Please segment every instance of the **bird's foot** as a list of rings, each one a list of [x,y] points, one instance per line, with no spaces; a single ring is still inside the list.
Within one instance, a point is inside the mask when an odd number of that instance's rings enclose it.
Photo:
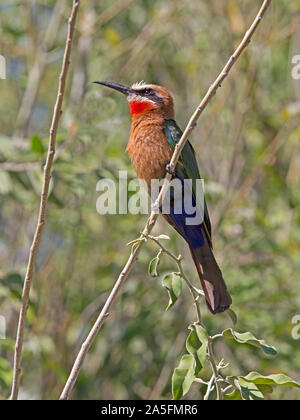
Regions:
[[[172,170],[170,164],[167,164],[165,170],[166,168],[166,172],[171,175],[175,177],[176,177],[176,173],[175,170]]]

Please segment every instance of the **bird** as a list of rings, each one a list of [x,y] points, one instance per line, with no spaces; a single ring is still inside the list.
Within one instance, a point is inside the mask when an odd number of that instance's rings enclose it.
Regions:
[[[180,140],[182,133],[175,120],[174,111],[174,102],[172,96],[165,87],[154,84],[148,84],[143,81],[135,83],[130,87],[114,82],[104,81],[93,82],[115,90],[125,95],[127,99],[131,116],[131,126],[129,139],[126,150],[129,155],[138,178],[145,181],[149,192],[151,188],[151,181],[155,179],[163,179],[170,170],[168,165],[173,154],[176,143]],[[221,271],[213,253],[211,224],[205,199],[203,208],[198,211],[203,215],[197,224],[191,225],[187,224],[185,211],[182,207],[182,214],[178,214],[173,210],[176,204],[174,196],[171,195],[169,212],[162,215],[166,220],[184,239],[188,245],[200,279],[207,305],[212,314],[222,313],[230,307],[232,300],[225,283]],[[187,140],[174,171],[171,171],[172,177],[182,182],[187,179],[192,180],[191,194],[193,203],[195,203],[195,180],[201,179],[195,155],[194,147]]]

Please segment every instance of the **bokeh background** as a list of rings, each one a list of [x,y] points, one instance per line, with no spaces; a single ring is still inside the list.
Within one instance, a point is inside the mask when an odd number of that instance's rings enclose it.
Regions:
[[[92,0],[81,4],[78,19],[57,145],[46,223],[38,256],[31,296],[25,340],[21,398],[53,399],[58,397],[82,342],[103,304],[130,252],[126,243],[137,237],[147,219],[145,215],[99,215],[96,211],[96,182],[102,178],[117,179],[119,170],[127,170],[132,179],[135,175],[125,151],[131,119],[123,96],[92,84],[92,80],[111,80],[129,84],[141,80],[164,85],[174,94],[177,122],[183,129],[197,105],[235,48],[260,7],[261,1],[239,0],[184,1],[180,0]],[[217,356],[231,362],[226,372],[230,374],[247,374],[251,369],[266,374],[283,372],[300,381],[300,340],[292,338],[292,318],[300,312],[300,222],[299,181],[300,147],[299,143],[300,81],[292,78],[292,57],[300,53],[300,0],[275,0],[267,12],[249,47],[202,116],[191,137],[205,183],[207,199],[214,230],[214,250],[233,298],[233,307],[238,317],[237,331],[250,331],[278,348],[278,356],[270,358],[252,347],[236,345],[230,340],[219,342],[215,349]],[[0,52],[6,59],[7,78],[0,81],[0,313],[6,319],[6,339],[0,340],[0,396],[6,399],[10,393],[13,354],[21,292],[29,250],[36,222],[49,129],[55,100],[72,0],[2,0],[0,8]],[[165,310],[169,299],[158,278],[153,280],[147,272],[148,262],[158,251],[149,243],[144,249],[111,314],[91,348],[72,395],[74,399],[129,399],[171,398],[171,376],[183,353],[188,325],[195,320],[190,295],[186,291],[170,312]],[[197,276],[184,242],[160,219],[154,232],[167,234],[172,238],[168,245],[173,252],[184,254],[186,271],[197,286]],[[227,315],[210,316],[203,304],[203,316],[210,333],[216,333],[232,325]],[[269,398],[300,399],[298,390],[287,387],[274,392]],[[202,398],[201,385],[194,384],[186,398]],[[176,268],[165,258],[160,267],[160,272]]]

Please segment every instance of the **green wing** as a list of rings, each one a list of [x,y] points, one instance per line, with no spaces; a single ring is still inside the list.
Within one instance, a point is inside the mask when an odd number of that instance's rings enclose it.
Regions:
[[[191,179],[193,183],[193,193],[195,196],[195,180],[201,178],[200,175],[196,159],[194,150],[190,142],[187,141],[182,151],[179,161],[179,165],[177,165],[176,170],[179,176],[183,177],[185,179]],[[170,119],[164,121],[164,128],[165,134],[168,139],[173,150],[174,150],[176,142],[178,143],[182,135],[182,131],[177,125],[175,121]],[[211,236],[211,225],[207,207],[205,199],[204,200],[204,222],[208,231],[210,238]]]

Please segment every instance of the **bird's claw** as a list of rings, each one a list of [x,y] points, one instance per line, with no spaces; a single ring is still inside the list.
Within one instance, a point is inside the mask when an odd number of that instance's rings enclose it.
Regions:
[[[176,172],[173,170],[171,168],[170,164],[167,164],[165,170],[166,168],[166,172],[171,175],[175,177],[176,176]]]

